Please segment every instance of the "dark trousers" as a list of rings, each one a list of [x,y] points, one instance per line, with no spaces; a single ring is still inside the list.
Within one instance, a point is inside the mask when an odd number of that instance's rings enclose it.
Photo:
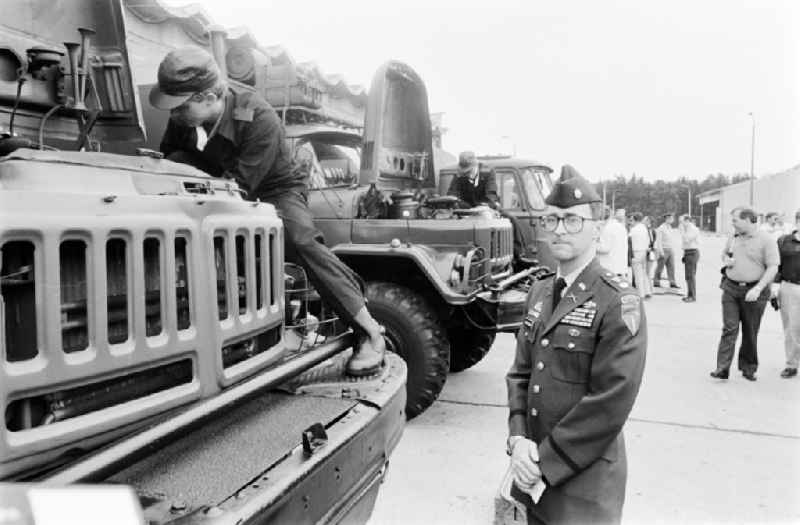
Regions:
[[[684,264],[685,274],[685,278],[687,289],[687,297],[694,298],[696,299],[696,275],[697,265],[699,258],[699,250],[695,249],[688,249],[684,251],[684,255],[682,260]]]
[[[740,286],[724,276],[720,287],[722,291],[722,308],[723,326],[717,354],[717,370],[729,370],[733,359],[735,343],[739,332],[739,325],[741,324],[742,338],[738,356],[738,369],[743,372],[754,373],[758,368],[757,345],[757,337],[761,321],[769,295],[769,288],[765,288],[756,301],[750,302],[745,301],[745,295],[752,286]]]
[[[354,317],[365,304],[362,279],[326,247],[321,232],[314,226],[305,193],[297,190],[288,190],[284,192],[262,196],[260,200],[274,204],[284,224],[286,259],[302,266],[306,271],[312,283],[326,304],[330,306],[347,325],[356,330],[360,327],[354,325]]]
[[[670,251],[664,251],[664,255],[658,258],[654,278],[655,283],[660,283],[661,278],[664,267],[666,266],[667,274],[670,284],[675,284],[674,257],[674,252]]]

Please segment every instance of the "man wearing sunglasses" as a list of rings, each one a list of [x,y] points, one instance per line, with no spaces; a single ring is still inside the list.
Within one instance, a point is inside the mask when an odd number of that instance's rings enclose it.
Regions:
[[[507,446],[514,482],[510,495],[527,505],[529,523],[620,523],[625,491],[627,467],[622,428],[628,417],[639,389],[644,368],[647,339],[644,311],[640,296],[623,278],[603,268],[595,258],[595,245],[599,237],[603,208],[596,190],[570,166],[563,166],[559,180],[546,200],[549,213],[541,218],[542,229],[547,232],[552,252],[558,263],[556,275],[536,282],[530,290],[523,325],[518,333],[515,360],[506,378],[509,398],[509,435]]]
[[[247,198],[273,204],[283,220],[287,259],[293,259],[304,267],[316,289],[325,301],[359,335],[359,341],[347,366],[347,373],[358,376],[369,375],[381,369],[385,346],[380,326],[366,309],[361,279],[324,245],[321,233],[315,228],[307,203],[307,175],[294,164],[285,140],[285,130],[275,110],[261,96],[245,92],[239,93],[228,88],[213,57],[200,47],[176,49],[165,56],[158,69],[158,83],[150,92],[150,103],[157,108],[170,111],[170,119],[161,143],[161,150],[169,159],[190,164],[214,176],[232,179],[247,193]]]

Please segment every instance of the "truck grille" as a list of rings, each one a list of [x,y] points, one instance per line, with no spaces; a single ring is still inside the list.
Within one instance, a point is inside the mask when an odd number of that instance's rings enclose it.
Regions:
[[[278,346],[282,333],[282,238],[277,226],[245,228],[230,216],[236,226],[216,228],[207,257],[197,245],[198,233],[190,226],[168,230],[133,230],[125,229],[49,232],[35,230],[6,241],[0,232],[0,294],[3,329],[0,341],[4,362],[18,367],[15,373],[0,380],[0,399],[9,399],[5,411],[6,428],[16,432],[73,418],[191,383],[196,374],[196,358],[213,362],[223,388],[254,369],[246,362]],[[217,359],[201,357],[198,325],[210,314],[216,316],[223,336]],[[216,295],[217,312],[201,308],[200,297]],[[204,275],[215,276],[211,290],[202,290]],[[226,375],[225,368],[240,365],[236,373]],[[206,272],[201,266],[214,261]],[[220,340],[208,334],[208,341]],[[28,396],[23,391],[38,391]]]
[[[490,264],[492,272],[504,269],[511,263],[513,255],[513,238],[511,228],[505,228],[495,229],[493,228],[490,233]]]

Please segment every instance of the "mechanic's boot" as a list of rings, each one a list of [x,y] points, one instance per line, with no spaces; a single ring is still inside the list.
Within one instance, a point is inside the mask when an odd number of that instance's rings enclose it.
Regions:
[[[346,364],[346,374],[354,376],[366,376],[374,374],[380,370],[383,364],[386,347],[385,340],[381,336],[377,349],[368,336],[362,336],[358,338],[358,342],[354,349],[353,354]]]

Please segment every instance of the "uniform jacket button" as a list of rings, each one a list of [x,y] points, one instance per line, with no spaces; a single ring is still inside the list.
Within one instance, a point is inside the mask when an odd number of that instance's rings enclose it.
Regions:
[[[549,344],[549,340],[547,339],[542,339],[541,342],[541,346],[543,347],[547,347]]]
[[[575,348],[575,343],[571,342],[569,343],[567,344],[569,345],[567,345],[569,349],[571,349]]]
[[[540,391],[540,386],[538,385],[533,385],[532,390],[534,394],[538,394]]]
[[[543,370],[545,366],[543,362],[541,361],[540,361],[536,364],[536,368],[539,370]]]
[[[531,408],[530,413],[531,416],[536,417],[538,414],[538,412],[536,408]]]

